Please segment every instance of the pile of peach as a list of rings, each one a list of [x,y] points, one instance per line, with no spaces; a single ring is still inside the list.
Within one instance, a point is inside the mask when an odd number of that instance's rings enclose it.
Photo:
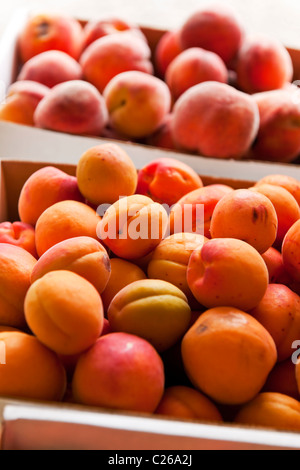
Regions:
[[[7,92],[6,100],[0,109],[0,119],[60,132],[130,141],[176,151],[223,159],[248,159],[287,162],[295,162],[300,154],[300,95],[297,86],[292,83],[294,71],[291,57],[282,43],[265,34],[255,35],[247,30],[235,11],[221,5],[215,8],[205,8],[195,12],[176,30],[167,30],[154,45],[140,27],[118,18],[99,19],[82,24],[74,18],[47,14],[30,17],[20,34],[18,42],[19,69],[16,79]]]
[[[228,422],[285,430],[300,431],[300,230],[300,182],[283,174],[268,176],[248,189],[236,189],[224,184],[205,184],[192,168],[179,161],[167,158],[153,161],[138,171],[127,153],[116,143],[105,143],[89,149],[79,159],[74,177],[55,167],[46,166],[35,172],[26,181],[18,198],[19,221],[0,223],[0,396],[80,404],[112,410],[123,410],[213,423]]]

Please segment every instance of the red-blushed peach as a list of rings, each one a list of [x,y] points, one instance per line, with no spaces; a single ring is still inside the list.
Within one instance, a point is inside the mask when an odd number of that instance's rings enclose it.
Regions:
[[[161,352],[166,350],[173,346],[185,333],[189,327],[191,316],[191,311],[186,297],[182,291],[167,281],[147,279],[133,282],[118,292],[112,300],[108,309],[107,316],[112,330],[136,335],[143,338],[153,345],[157,351]]]
[[[113,204],[121,197],[134,195],[137,184],[137,171],[133,162],[125,150],[123,150],[120,146],[113,143],[105,143],[88,149],[80,158],[77,165],[76,173],[78,185],[80,191],[88,201],[96,205],[107,204]]]
[[[104,99],[98,91],[92,84],[82,80],[72,80],[58,84],[53,87],[43,100],[41,100],[36,109],[34,115],[34,122],[36,127],[73,134],[81,134],[86,135],[99,136],[107,123],[108,115]]]
[[[207,241],[200,249],[196,249],[192,254],[189,261],[187,272],[187,282],[194,296],[198,301],[202,305],[209,308],[226,306],[233,307],[246,311],[256,307],[262,299],[265,294],[269,280],[268,271],[265,263],[260,254],[249,244],[241,240],[226,238],[221,238]]]
[[[34,14],[28,19],[18,38],[18,51],[20,58],[23,63],[28,61],[29,59],[38,54],[50,50],[59,50],[67,53],[75,59],[78,59],[82,49],[82,28],[79,22],[70,16],[44,13],[42,14]]]
[[[299,401],[300,399],[300,393],[297,386],[296,375],[296,365],[292,362],[291,357],[285,361],[277,363],[274,367],[270,373],[266,382],[263,388],[263,392],[280,393],[291,397]]]
[[[169,89],[164,81],[154,76],[138,70],[130,70],[119,74],[112,78],[104,89],[103,94],[109,115],[109,120],[110,126],[118,132],[131,138],[141,138],[146,137],[156,131],[162,124],[166,116],[171,110],[171,94]]]
[[[0,324],[22,329],[26,329],[26,323],[24,315],[24,300],[27,292],[30,286],[30,279],[32,271],[37,261],[28,251],[20,247],[4,243],[0,243]]]
[[[5,347],[5,365],[0,365],[0,395],[6,397],[22,399],[40,400],[47,401],[61,401],[66,391],[66,373],[62,364],[57,355],[46,347],[35,337],[21,332],[9,332],[0,332],[0,341],[4,343]]]
[[[150,74],[153,74],[153,66],[151,62],[151,51],[149,46],[146,41],[130,31],[118,33],[105,36],[98,39],[85,49],[81,56],[79,63],[82,66],[84,78],[91,83],[102,93],[112,78],[121,73],[126,71],[135,70]]]
[[[151,197],[154,201],[171,206],[177,202],[182,197],[188,193],[201,187],[203,187],[203,183],[199,175],[188,165],[180,161],[173,158],[168,158],[167,157],[157,159],[147,164],[138,171],[138,181],[136,193]]]
[[[70,238],[55,245],[43,254],[39,259],[32,272],[31,279],[31,284],[42,277],[47,273],[53,271],[64,270],[71,271],[81,276],[91,283],[101,295],[105,288],[110,277],[110,260],[106,249],[96,240],[92,238],[83,236],[81,237]]]
[[[259,111],[255,100],[247,94],[242,92],[227,84],[208,81],[194,86],[181,95],[175,104],[173,109],[172,132],[175,145],[180,150],[198,153],[203,156],[226,159],[230,158],[239,159],[247,153],[252,145],[257,135],[259,127]]]
[[[183,51],[179,41],[179,30],[167,30],[162,36],[158,42],[155,50],[154,57],[154,61],[157,74],[162,78],[164,78],[166,70],[173,59]]]
[[[23,65],[17,78],[17,80],[28,80],[40,83],[50,88],[60,83],[71,80],[80,80],[82,77],[82,69],[78,62],[66,53],[56,50],[52,50],[41,53],[35,56],[29,60]]]
[[[86,204],[76,201],[65,200],[54,204],[44,211],[39,218],[36,224],[36,228],[35,232],[36,238],[36,247],[39,258],[49,249],[58,243],[71,238],[85,236],[97,239],[97,225],[101,219],[94,210]]]
[[[25,182],[20,193],[18,204],[18,210],[21,221],[30,225],[35,226],[37,221],[40,216],[46,209],[54,204],[63,200],[73,200],[84,203],[84,199],[79,190],[76,178],[53,166],[46,166],[33,173]]]
[[[220,307],[204,312],[186,334],[182,341],[182,355],[185,369],[191,381],[195,387],[217,403],[232,405],[244,404],[254,398],[261,390],[270,372],[273,368],[277,359],[276,347],[272,338],[266,329],[256,320],[251,316],[240,310],[229,307]]]
[[[294,281],[300,282],[300,219],[289,229],[283,241],[281,253],[283,258],[283,262],[285,269]]]
[[[154,202],[150,197],[139,195],[130,196],[122,198],[109,207],[97,227],[97,234],[99,239],[118,257],[130,260],[138,259],[146,256],[152,252],[165,236],[167,230],[168,220],[168,215],[166,209],[160,204]]]
[[[220,413],[215,404],[199,391],[191,387],[181,386],[174,386],[166,388],[162,399],[155,412],[155,414],[160,415],[167,416],[171,418],[176,418],[188,420],[207,422],[221,422],[223,421]]]
[[[112,333],[102,337],[86,352],[82,354],[76,366],[72,383],[72,390],[76,402],[90,406],[94,406],[131,411],[153,413],[162,397],[164,390],[164,369],[162,361],[155,349],[145,340],[136,336],[123,333]]]
[[[159,148],[171,150],[176,150],[174,145],[171,127],[172,125],[172,120],[173,116],[171,112],[165,116],[162,124],[158,128],[158,129],[151,134],[145,138],[146,145]]]
[[[273,284],[280,284],[289,285],[290,281],[291,281],[290,277],[286,271],[283,263],[283,259],[282,254],[278,250],[271,246],[266,252],[261,255],[266,264],[269,274],[269,282]]]
[[[233,9],[222,4],[215,6],[210,6],[199,10],[190,15],[182,26],[180,32],[180,40],[181,46],[185,49],[193,47],[200,47],[216,53],[223,59],[226,65],[230,65],[235,58],[241,46],[244,35],[244,27],[239,17]]]
[[[165,74],[165,80],[170,89],[174,102],[187,90],[193,86],[206,81],[214,81],[224,83],[228,83],[228,72],[225,64],[221,58],[217,54],[198,47],[192,47],[180,53],[169,65]]]
[[[34,335],[46,346],[58,354],[71,355],[81,353],[92,346],[101,334],[104,322],[103,307],[100,295],[93,285],[81,276],[70,271],[61,270],[49,272],[32,284],[26,295],[24,306],[26,322]]]
[[[31,225],[20,222],[6,222],[0,223],[0,243],[6,243],[18,246],[24,249],[36,258],[37,256],[35,244],[35,230]]]
[[[293,65],[292,60],[287,50],[279,40],[264,34],[248,35],[243,42],[239,50],[236,63],[237,81],[239,88],[248,93],[255,93],[273,90],[282,88],[286,83],[291,81],[293,76]]]
[[[291,176],[282,174],[271,174],[262,178],[256,183],[257,185],[266,184],[271,184],[273,185],[282,187],[291,193],[294,197],[300,206],[300,182],[295,178]]]
[[[234,238],[242,240],[248,243],[261,253],[267,251],[274,243],[277,237],[278,223],[278,217],[274,206],[269,198],[263,194],[246,189],[240,189],[232,192],[222,198],[217,204],[214,210],[212,217],[210,230],[212,238]]]

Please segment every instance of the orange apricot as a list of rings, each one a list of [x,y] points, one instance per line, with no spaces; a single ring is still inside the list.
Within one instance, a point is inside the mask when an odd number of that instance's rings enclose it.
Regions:
[[[297,386],[296,375],[296,367],[290,358],[282,362],[277,363],[274,367],[270,373],[266,382],[263,388],[263,392],[267,392],[280,393],[291,397],[297,400],[300,400],[300,393]]]
[[[293,225],[288,231],[283,241],[282,248],[282,254],[284,266],[287,272],[292,278],[293,281],[299,282],[300,280],[300,226],[300,220],[299,220],[293,224]]]

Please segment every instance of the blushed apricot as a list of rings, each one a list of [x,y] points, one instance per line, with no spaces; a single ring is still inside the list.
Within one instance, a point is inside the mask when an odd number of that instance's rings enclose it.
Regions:
[[[293,224],[293,225],[288,231],[283,241],[282,248],[281,252],[282,252],[283,261],[285,269],[295,282],[300,282],[300,220],[299,220]]]
[[[280,393],[291,397],[297,400],[300,400],[300,393],[298,390],[296,378],[296,367],[290,358],[282,362],[277,363],[274,367],[270,373],[266,382],[263,388],[263,392]]]
[[[35,230],[31,225],[20,222],[4,222],[0,223],[0,243],[6,243],[21,247],[27,251],[36,258],[37,256],[35,244]]]
[[[169,30],[164,33],[160,39],[155,50],[154,59],[158,75],[163,79],[168,66],[176,56],[182,52],[183,50],[180,44],[179,37],[179,30]]]
[[[151,134],[145,139],[145,143],[150,146],[165,149],[171,150],[175,150],[175,147],[172,135],[172,131],[171,129],[173,116],[171,111],[165,117],[161,125]]]
[[[300,182],[295,178],[291,176],[279,174],[272,174],[264,177],[259,180],[256,184],[256,185],[267,184],[271,184],[277,186],[282,187],[291,193],[294,197],[300,206]]]
[[[280,284],[289,285],[290,281],[291,281],[290,277],[286,271],[283,262],[282,254],[278,250],[271,246],[266,252],[261,255],[266,264],[269,274],[269,282],[272,284]]]

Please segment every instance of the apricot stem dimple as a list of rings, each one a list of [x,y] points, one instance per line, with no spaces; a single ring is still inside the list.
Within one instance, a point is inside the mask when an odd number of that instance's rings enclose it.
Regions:
[[[47,36],[49,32],[49,23],[45,21],[43,21],[37,25],[37,36],[40,37]]]

